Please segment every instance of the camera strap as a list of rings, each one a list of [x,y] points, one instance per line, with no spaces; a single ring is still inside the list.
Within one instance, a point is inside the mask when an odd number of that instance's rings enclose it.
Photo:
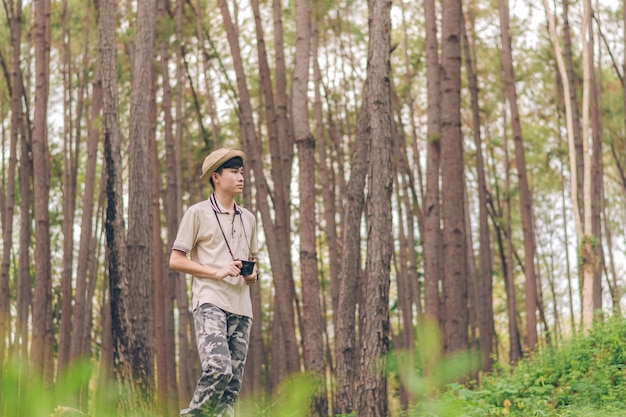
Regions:
[[[227,246],[229,252],[233,261],[235,261],[236,260],[234,256],[229,243],[222,226],[220,221],[219,218],[217,211],[215,209],[213,210],[215,216],[221,232]],[[250,255],[250,242],[249,242],[245,228],[242,217],[242,216],[241,212],[239,215],[242,228],[248,247],[248,258]],[[237,210],[235,208],[235,215],[237,214]]]

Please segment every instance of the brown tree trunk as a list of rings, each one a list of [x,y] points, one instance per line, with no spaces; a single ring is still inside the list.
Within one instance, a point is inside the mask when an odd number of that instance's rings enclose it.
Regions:
[[[508,0],[498,0],[501,31],[502,61],[503,75],[505,80],[507,99],[509,103],[511,114],[511,123],[515,148],[515,156],[520,194],[520,199],[524,244],[525,290],[526,330],[525,347],[531,350],[535,349],[538,341],[537,330],[537,281],[535,273],[535,236],[532,211],[532,202],[526,169],[525,155],[520,117],[517,105],[517,95],[511,45],[509,10]]]
[[[129,205],[127,247],[128,279],[128,293],[124,295],[128,297],[132,334],[129,335],[130,360],[133,368],[133,379],[145,401],[144,406],[149,407],[154,383],[153,354],[153,317],[148,313],[153,305],[152,294],[153,265],[151,192],[153,176],[150,169],[150,144],[153,140],[153,128],[150,121],[150,107],[153,72],[156,13],[156,0],[147,0],[138,3],[137,12],[137,30],[132,67],[132,82],[130,108],[129,147]]]
[[[589,31],[589,46],[590,106],[592,134],[591,139],[591,200],[591,224],[592,234],[597,243],[594,248],[594,256],[595,262],[594,267],[592,300],[594,312],[602,317],[602,273],[605,263],[602,239],[601,214],[602,210],[601,206],[603,197],[603,183],[604,169],[602,147],[602,125],[600,104],[601,94],[601,76],[597,81],[596,76],[594,53],[594,32],[592,24]],[[597,73],[602,74],[601,66]]]
[[[368,121],[369,115],[366,84],[362,106],[359,112],[356,137],[350,161],[351,171],[345,194],[343,235],[342,244],[342,259],[339,277],[340,282],[338,308],[335,314],[337,326],[335,334],[341,336],[335,338],[336,374],[336,391],[335,414],[349,414],[355,410],[355,385],[357,381],[357,362],[355,316],[359,284],[362,280],[361,260],[360,256],[361,240],[360,232],[362,215],[365,199],[364,190],[370,155],[369,125]]]
[[[464,175],[460,109],[461,29],[462,13],[460,0],[445,0],[443,4],[442,31],[442,55],[441,104],[441,154],[443,241],[444,276],[443,283],[445,324],[443,333],[444,351],[453,352],[468,349],[467,273],[467,258],[465,216],[465,203],[459,203],[459,199],[463,199]]]
[[[116,22],[116,3],[112,0],[101,0],[99,26],[99,52],[102,64],[103,102],[103,111],[104,161],[106,165],[106,185],[107,205],[105,226],[108,251],[108,269],[111,312],[111,324],[113,355],[113,365],[116,378],[121,383],[132,384],[132,369],[129,339],[132,332],[128,294],[128,273],[126,257],[125,229],[123,211],[122,171],[121,160],[117,65],[115,32]]]
[[[505,287],[507,295],[507,304],[509,339],[509,360],[511,364],[517,364],[522,358],[522,349],[519,331],[517,321],[517,299],[513,261],[512,223],[511,208],[511,173],[509,154],[509,142],[507,130],[506,110],[503,111],[503,122],[504,140],[503,145],[504,153],[505,175],[505,188],[504,192],[505,198],[505,211],[504,215],[505,223],[506,249],[502,257],[503,263],[503,269],[505,280]],[[502,104],[504,109],[506,102],[505,93],[503,92]]]
[[[62,55],[63,101],[63,183],[63,271],[61,281],[61,320],[58,353],[58,365],[57,374],[60,375],[66,368],[69,363],[72,316],[72,285],[73,263],[73,249],[74,245],[73,232],[76,202],[76,176],[78,141],[75,148],[72,138],[72,95],[71,91],[72,77],[70,65],[71,56],[68,20],[68,0],[63,0],[61,17],[62,31]],[[75,120],[80,126],[80,119]]]
[[[328,415],[328,401],[326,395],[326,377],[322,336],[323,328],[317,267],[315,195],[315,139],[310,131],[307,93],[308,91],[310,52],[310,37],[309,4],[308,0],[295,0],[296,38],[295,63],[293,76],[292,97],[293,120],[295,139],[298,150],[300,209],[299,238],[302,293],[302,344],[305,369],[313,373],[319,379],[312,405],[312,414],[321,417]]]
[[[390,42],[391,20],[390,16],[391,0],[374,0],[369,3],[369,39],[367,76],[366,81],[369,134],[371,148],[368,178],[368,195],[367,204],[368,232],[367,245],[368,251],[366,279],[363,285],[364,305],[368,307],[361,310],[361,344],[359,370],[359,378],[356,388],[357,415],[380,417],[387,416],[388,407],[387,402],[386,355],[389,349],[389,286],[390,264],[392,252],[392,226],[391,215],[392,171],[390,150],[392,143],[391,97],[390,82]]]
[[[183,99],[185,92],[184,50],[180,46],[177,50],[176,63],[176,94],[175,105],[176,111],[174,141],[170,144],[166,144],[166,154],[168,177],[168,248],[171,248],[176,236],[179,221],[182,215],[183,157],[183,135],[185,116],[185,111],[183,107]],[[179,348],[179,384],[178,389],[179,405],[182,409],[187,406],[195,388],[196,376],[194,371],[197,355],[194,340],[195,336],[187,286],[187,277],[183,274],[170,270],[170,277],[174,282],[177,306],[179,314],[178,340]],[[182,12],[183,2],[177,0],[176,7],[176,34],[181,34],[183,30]],[[189,169],[190,181],[187,182],[196,184],[197,175]]]
[[[20,119],[19,126],[21,130],[20,147],[19,181],[20,203],[20,222],[19,255],[17,296],[17,315],[16,319],[17,335],[20,347],[19,356],[24,359],[28,358],[29,335],[28,322],[29,311],[32,306],[32,291],[30,243],[32,232],[32,221],[31,214],[32,204],[31,181],[33,177],[32,150],[32,133],[29,122],[26,127],[26,121]],[[21,113],[22,117],[28,120],[27,113]]]
[[[478,91],[479,91],[478,82],[473,61],[475,54],[470,49],[469,39],[467,35],[467,26],[463,24],[464,32],[463,37],[464,41],[465,59],[471,97],[474,141],[476,145],[476,167],[478,182],[479,212],[479,222],[480,226],[479,233],[480,244],[479,267],[477,279],[477,299],[475,305],[477,315],[480,338],[480,348],[482,361],[481,369],[488,373],[492,367],[493,342],[495,330],[493,314],[492,273],[493,273],[490,234],[488,221],[487,188],[482,146],[481,125]]]
[[[168,268],[162,284],[162,295],[157,294],[158,285],[155,279],[155,319],[157,372],[157,394],[161,402],[160,407],[163,412],[173,413],[179,404],[176,371],[175,334],[173,311],[176,295],[175,286],[181,274]],[[162,106],[164,143],[166,158],[166,167],[167,189],[162,196],[168,233],[167,245],[168,251],[173,243],[178,223],[178,206],[180,202],[180,197],[176,183],[176,167],[173,132],[172,103],[172,94],[169,75],[169,55],[167,42],[161,42],[159,46],[161,65],[162,93]],[[187,372],[188,354],[182,353],[179,362],[182,371]],[[162,336],[158,335],[159,324],[156,320],[158,316],[156,312],[162,303]],[[187,325],[187,308],[179,316],[179,325],[186,329]],[[159,16],[163,19],[167,18],[164,1],[159,1]],[[186,352],[188,339],[186,336],[183,341],[186,346],[181,345],[181,352]],[[185,385],[188,378],[186,375],[181,377],[180,385]],[[160,178],[160,169],[153,174],[155,179]],[[155,268],[164,268],[164,265],[155,263]],[[160,181],[158,181],[159,187],[153,191],[160,193]],[[159,247],[155,246],[155,254],[159,251]],[[177,1],[177,11],[179,6]]]
[[[440,201],[440,170],[441,148],[440,134],[441,102],[441,69],[439,63],[439,49],[437,37],[437,20],[435,16],[435,0],[424,0],[426,28],[425,40],[426,52],[426,66],[428,105],[427,110],[428,120],[427,124],[428,150],[426,181],[426,188],[423,205],[424,223],[423,249],[424,255],[424,298],[425,316],[430,320],[443,323],[440,311],[441,300],[439,290],[442,279],[442,233],[440,227],[441,216]]]
[[[103,103],[103,92],[101,74],[101,57],[99,53],[96,58],[92,92],[91,112],[87,136],[87,157],[82,200],[82,213],[80,239],[76,275],[76,289],[74,311],[74,317],[78,318],[85,317],[92,301],[87,297],[87,279],[89,267],[94,260],[94,254],[90,249],[93,236],[94,198],[96,187],[96,166],[100,131],[98,123]],[[72,325],[72,339],[70,349],[70,363],[86,353],[82,347],[85,346],[86,332],[84,321],[76,318]]]
[[[33,128],[32,156],[33,160],[35,236],[36,247],[35,254],[35,288],[33,308],[32,341],[30,358],[33,371],[42,374],[47,382],[52,382],[52,351],[53,343],[52,314],[51,259],[49,205],[50,179],[50,159],[47,136],[47,108],[49,89],[50,18],[50,0],[36,0],[33,5],[35,9],[35,57],[36,65],[35,72],[36,82],[35,113]]]

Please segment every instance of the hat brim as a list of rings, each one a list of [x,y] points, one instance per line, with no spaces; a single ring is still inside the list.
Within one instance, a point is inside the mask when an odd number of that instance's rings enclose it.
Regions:
[[[229,160],[235,157],[241,157],[244,162],[246,158],[244,151],[234,150],[230,150],[209,166],[207,170],[206,169],[199,178],[202,179],[209,175],[209,176],[214,172],[222,165]]]

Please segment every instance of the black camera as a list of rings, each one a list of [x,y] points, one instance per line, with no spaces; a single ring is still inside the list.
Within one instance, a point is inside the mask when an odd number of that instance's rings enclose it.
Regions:
[[[242,264],[242,266],[240,270],[240,274],[243,276],[247,276],[252,274],[254,267],[255,263],[251,261],[249,261],[241,260]]]

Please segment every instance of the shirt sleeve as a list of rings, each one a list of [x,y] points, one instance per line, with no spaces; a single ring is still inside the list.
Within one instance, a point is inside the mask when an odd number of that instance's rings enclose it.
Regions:
[[[198,231],[197,212],[191,206],[184,214],[182,218],[178,229],[176,238],[171,249],[181,251],[187,254],[189,254],[195,243]]]

